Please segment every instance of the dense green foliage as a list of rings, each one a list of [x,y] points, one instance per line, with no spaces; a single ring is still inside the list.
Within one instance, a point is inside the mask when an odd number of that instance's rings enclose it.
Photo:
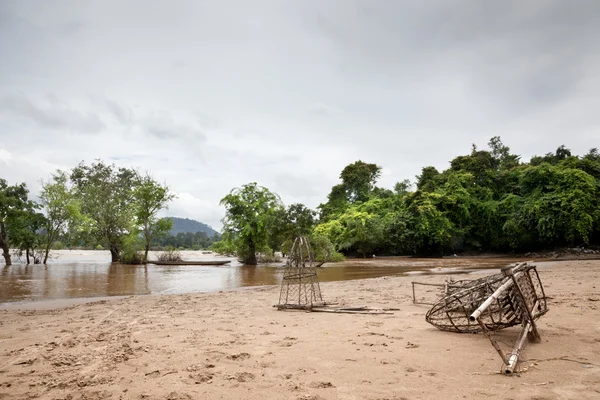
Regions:
[[[489,150],[478,150],[475,146],[469,155],[459,156],[452,160],[448,169],[441,172],[430,166],[424,168],[417,178],[415,191],[410,191],[410,184],[406,181],[396,184],[393,192],[362,184],[362,196],[348,196],[344,173],[340,176],[342,184],[334,187],[326,203],[321,205],[321,222],[314,231],[327,236],[338,249],[350,254],[364,255],[377,254],[391,254],[440,255],[468,250],[481,251],[528,251],[565,246],[598,245],[600,238],[600,156],[595,148],[582,157],[573,156],[564,146],[560,146],[555,153],[533,158],[530,163],[520,163],[520,157],[511,153],[497,136],[489,142]],[[366,183],[370,178],[365,175],[362,179]]]
[[[254,182],[233,190],[221,200],[220,204],[226,207],[226,215],[224,219],[223,238],[229,247],[233,248],[240,259],[248,265],[257,265],[256,253],[268,251],[271,234],[275,229],[277,218],[283,208],[280,197]]]

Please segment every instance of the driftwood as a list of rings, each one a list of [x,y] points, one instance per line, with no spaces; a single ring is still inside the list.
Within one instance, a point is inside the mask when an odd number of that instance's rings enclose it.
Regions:
[[[329,307],[327,305],[323,306],[314,307],[309,311],[316,312],[341,313],[350,314],[371,314],[369,315],[378,314],[393,314],[392,309],[377,309],[366,307]]]
[[[426,315],[426,320],[440,330],[459,332],[482,332],[486,335],[506,366],[504,371],[507,375],[512,373],[516,367],[520,353],[528,341],[539,342],[540,338],[535,322],[540,317],[548,311],[545,293],[535,265],[525,263],[521,263],[514,266],[504,268],[501,273],[487,277],[467,282],[461,287],[448,287],[445,294],[436,302]],[[513,349],[508,356],[502,349],[492,334],[494,331],[521,324],[522,330]]]

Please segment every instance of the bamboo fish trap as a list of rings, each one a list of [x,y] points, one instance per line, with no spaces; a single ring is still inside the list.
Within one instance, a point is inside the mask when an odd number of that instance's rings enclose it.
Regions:
[[[307,238],[302,236],[296,238],[291,249],[284,271],[280,292],[279,302],[277,306],[278,309],[299,309],[310,310],[316,307],[325,305],[323,300],[317,275],[313,252]]]
[[[540,317],[548,311],[545,293],[535,265],[526,263],[521,263],[503,269],[502,273],[470,281],[464,281],[462,286],[454,285],[447,287],[445,293],[432,307],[426,314],[426,321],[441,330],[464,333],[484,332],[506,365],[504,372],[511,375],[517,364],[519,355],[527,341],[539,342],[540,338],[535,322]],[[507,355],[501,348],[491,332],[521,324],[522,330],[511,353]]]

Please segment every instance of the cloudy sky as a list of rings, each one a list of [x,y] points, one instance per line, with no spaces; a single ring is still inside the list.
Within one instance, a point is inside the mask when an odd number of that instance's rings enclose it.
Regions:
[[[179,195],[167,215],[195,218],[220,229],[224,210],[217,202],[233,188],[254,180],[278,193],[286,204],[301,202],[313,208],[323,201],[345,165],[360,159],[379,164],[385,169],[380,185],[391,189],[396,181],[414,178],[426,164],[445,169],[453,157],[470,152],[472,142],[483,148],[491,137],[497,135],[526,161],[533,155],[549,152],[564,144],[578,155],[600,145],[600,4],[597,0],[499,1],[384,1],[328,0],[228,1],[0,0],[0,175],[12,184],[24,181],[36,195],[41,181],[54,171],[97,159],[149,172]]]

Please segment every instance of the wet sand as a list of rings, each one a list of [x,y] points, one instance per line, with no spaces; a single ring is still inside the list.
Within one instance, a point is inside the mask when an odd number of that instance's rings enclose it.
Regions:
[[[538,322],[542,343],[528,345],[522,357],[521,372],[511,378],[500,374],[501,361],[485,336],[456,334],[438,331],[423,320],[428,306],[412,304],[411,281],[442,282],[449,275],[404,276],[326,283],[321,285],[325,300],[347,305],[400,308],[391,315],[357,315],[275,311],[271,306],[277,302],[279,289],[275,286],[228,292],[129,297],[48,310],[0,310],[0,399],[240,399],[558,399],[600,399],[600,261],[563,261],[537,264],[549,299],[549,313]],[[498,333],[498,340],[511,346],[520,331],[517,327]],[[433,287],[420,290],[427,296],[434,296]]]

